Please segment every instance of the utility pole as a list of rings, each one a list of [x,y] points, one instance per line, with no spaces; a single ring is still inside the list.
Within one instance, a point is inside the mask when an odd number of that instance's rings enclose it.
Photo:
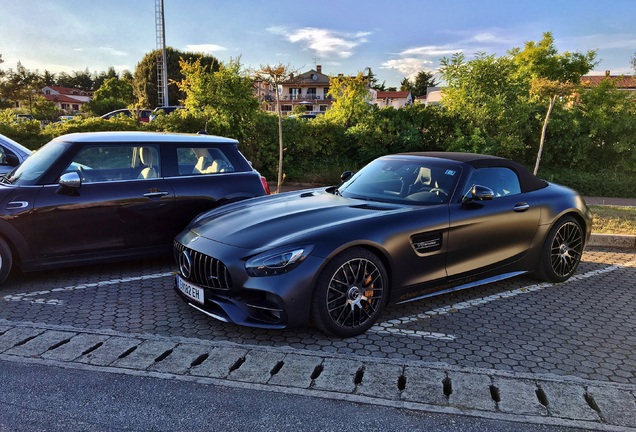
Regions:
[[[156,29],[156,39],[157,49],[161,52],[157,62],[157,80],[158,102],[158,106],[165,106],[169,105],[168,85],[167,66],[167,59],[165,37],[164,0],[156,0],[155,7]]]

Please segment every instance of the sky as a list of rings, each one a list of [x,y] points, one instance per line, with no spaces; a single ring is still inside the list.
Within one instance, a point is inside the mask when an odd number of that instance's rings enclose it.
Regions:
[[[636,52],[636,0],[363,0],[325,0],[319,1],[275,0],[163,0],[164,8],[166,45],[182,51],[205,52],[225,62],[239,58],[245,69],[257,69],[261,66],[283,64],[302,73],[321,65],[326,75],[352,75],[370,68],[381,83],[398,88],[403,77],[413,77],[420,71],[437,72],[442,58],[461,52],[469,59],[479,52],[500,56],[516,46],[522,48],[527,41],[540,41],[544,32],[552,32],[558,52],[596,50],[598,63],[593,73],[635,74],[630,61]],[[3,61],[0,70],[15,69],[18,62],[31,71],[60,73],[79,71],[102,72],[113,66],[117,72],[135,69],[136,64],[149,52],[157,48],[155,0],[0,0],[0,54]]]

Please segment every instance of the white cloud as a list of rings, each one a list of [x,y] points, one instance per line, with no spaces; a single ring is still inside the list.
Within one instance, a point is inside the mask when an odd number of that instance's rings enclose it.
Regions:
[[[207,53],[212,53],[222,51],[227,51],[227,48],[219,45],[213,44],[193,44],[191,45],[186,45],[186,49],[187,51]]]
[[[105,51],[108,53],[107,54],[115,56],[127,56],[128,54],[127,52],[119,50],[117,50],[111,47],[99,47],[99,50]]]
[[[394,59],[382,63],[381,69],[395,69],[399,71],[408,78],[413,78],[420,72],[424,70],[431,70],[430,66],[434,62],[422,58],[410,57],[404,57],[406,58]]]
[[[303,45],[304,49],[312,50],[318,55],[326,57],[333,57],[346,58],[351,57],[354,53],[354,49],[363,43],[367,43],[370,32],[360,32],[352,34],[334,31],[332,30],[309,27],[291,30],[283,27],[271,27],[267,29],[271,33],[283,36],[291,43]]]

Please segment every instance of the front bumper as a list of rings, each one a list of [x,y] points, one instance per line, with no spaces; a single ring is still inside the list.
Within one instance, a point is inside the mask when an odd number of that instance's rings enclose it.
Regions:
[[[256,252],[238,248],[207,239],[198,237],[193,232],[185,232],[175,239],[175,259],[180,269],[175,279],[175,290],[190,306],[218,320],[253,327],[278,329],[302,325],[309,323],[312,296],[315,279],[323,264],[323,259],[310,256],[296,268],[282,275],[258,277],[250,277],[245,270],[245,261]],[[203,302],[194,301],[179,289],[179,278],[203,291]],[[185,252],[195,258],[189,275],[185,275],[180,260]]]

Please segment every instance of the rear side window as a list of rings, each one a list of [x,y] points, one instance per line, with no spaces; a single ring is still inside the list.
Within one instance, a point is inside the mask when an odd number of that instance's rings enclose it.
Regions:
[[[238,153],[234,147],[210,147],[193,146],[191,147],[177,147],[178,174],[182,176],[191,175],[212,175],[226,173],[250,171],[251,168],[245,159]]]
[[[511,169],[504,167],[477,168],[471,175],[466,185],[468,189],[464,192],[464,196],[469,195],[473,185],[478,185],[487,187],[494,192],[495,198],[504,196],[520,194],[521,192],[520,183],[517,174]]]

